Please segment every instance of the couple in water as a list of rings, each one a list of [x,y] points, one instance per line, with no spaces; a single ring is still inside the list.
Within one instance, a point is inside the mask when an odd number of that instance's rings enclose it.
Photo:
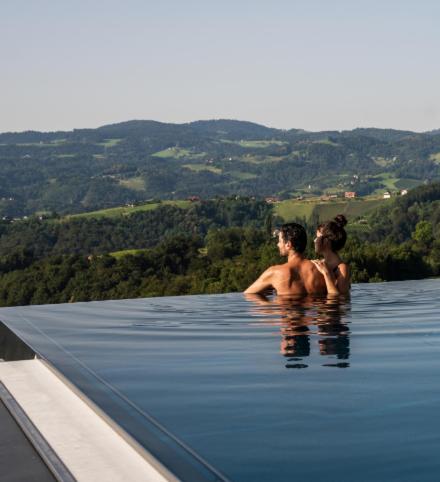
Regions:
[[[342,261],[337,252],[344,247],[347,236],[344,227],[347,221],[344,215],[338,215],[333,219],[318,226],[314,243],[316,253],[324,258],[319,260],[310,260],[305,258],[303,254],[307,245],[307,235],[305,229],[297,223],[290,223],[282,225],[280,229],[275,232],[278,237],[278,246],[280,255],[288,258],[286,263],[269,267],[254,283],[244,291],[248,294],[262,294],[269,290],[274,289],[278,295],[333,294],[347,294],[350,289],[350,274],[348,265]]]

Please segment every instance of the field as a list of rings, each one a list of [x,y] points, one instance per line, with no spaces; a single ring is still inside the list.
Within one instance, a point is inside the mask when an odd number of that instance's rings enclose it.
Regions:
[[[116,145],[122,141],[123,139],[118,138],[115,138],[111,139],[105,139],[104,142],[99,143],[97,144],[107,148],[110,148]]]
[[[287,159],[283,156],[264,156],[252,154],[246,154],[238,158],[239,160],[243,162],[254,164],[265,164],[277,162]]]
[[[224,174],[228,174],[236,179],[240,180],[244,180],[255,179],[257,176],[257,174],[239,171],[228,171]]]
[[[140,254],[149,250],[144,249],[129,249],[127,250],[123,250],[115,252],[109,253],[110,255],[111,256],[117,259],[121,258],[128,255],[133,255]]]
[[[397,180],[395,184],[396,188],[401,189],[412,189],[423,184],[423,181],[419,180],[400,178],[402,179]]]
[[[440,152],[433,154],[431,154],[430,159],[431,160],[433,160],[436,164],[440,164]]]
[[[265,148],[271,146],[281,146],[287,144],[287,142],[274,140],[246,140],[234,141],[223,139],[220,142],[232,144],[236,144],[242,147],[249,148]]]
[[[118,207],[83,213],[71,215],[66,216],[63,220],[68,221],[74,219],[91,217],[92,218],[114,217],[121,216],[125,216],[130,215],[136,212],[143,211],[148,211],[153,210],[160,206],[166,205],[170,205],[182,208],[187,208],[192,202],[184,200],[168,201],[167,200],[159,203],[149,203],[137,206],[131,207],[128,206]]]
[[[422,184],[424,181],[419,180],[400,178],[393,177],[390,173],[383,173],[374,177],[378,180],[390,191],[394,191],[402,189],[411,189]],[[376,194],[383,193],[383,189],[376,190]]]
[[[222,169],[213,166],[202,164],[184,164],[183,167],[185,167],[195,172],[204,171],[208,171],[212,172],[216,174],[220,174],[222,173]]]
[[[188,149],[177,147],[171,147],[152,154],[152,156],[160,158],[167,158],[180,159],[184,158],[191,159],[200,159],[205,158],[207,154],[203,152],[197,153]]]
[[[378,198],[366,198],[362,199],[343,200],[327,201],[321,201],[320,199],[303,201],[293,200],[289,200],[283,201],[275,205],[275,213],[281,217],[287,222],[295,218],[301,218],[310,219],[314,211],[318,214],[319,220],[322,221],[334,218],[338,214],[344,214],[348,220],[361,216],[374,209],[391,201]]]
[[[132,177],[134,178],[122,179],[118,182],[123,186],[129,189],[131,189],[135,191],[144,191],[145,189],[145,182],[143,178],[141,177]]]
[[[20,146],[28,146],[47,147],[56,147],[61,144],[64,144],[66,141],[66,139],[56,139],[54,140],[49,142],[45,142],[25,143],[18,143],[15,145]]]

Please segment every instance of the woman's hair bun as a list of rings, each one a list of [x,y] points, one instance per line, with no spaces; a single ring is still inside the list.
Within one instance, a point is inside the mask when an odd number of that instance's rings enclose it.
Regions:
[[[334,219],[335,223],[342,228],[347,224],[347,220],[345,216],[342,214],[338,214]]]

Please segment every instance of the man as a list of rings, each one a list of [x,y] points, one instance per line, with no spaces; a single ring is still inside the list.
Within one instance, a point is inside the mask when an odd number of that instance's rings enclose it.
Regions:
[[[326,285],[324,278],[313,263],[309,260],[304,258],[303,253],[307,244],[307,235],[305,229],[300,225],[296,223],[290,223],[282,225],[278,233],[278,247],[281,256],[287,256],[287,263],[270,267],[250,286],[245,291],[246,294],[255,294],[262,293],[269,289],[275,289],[278,295],[303,295],[308,293],[323,294],[327,293]]]

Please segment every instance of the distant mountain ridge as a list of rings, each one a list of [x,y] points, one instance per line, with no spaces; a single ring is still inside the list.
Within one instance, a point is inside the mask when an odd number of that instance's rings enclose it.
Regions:
[[[345,191],[355,191],[360,194],[408,188],[440,178],[440,130],[422,133],[389,129],[361,128],[345,131],[310,132],[300,129],[278,129],[247,121],[219,119],[197,121],[181,124],[165,123],[152,120],[132,120],[91,129],[75,129],[71,131],[45,132],[32,131],[0,133],[0,215],[13,217],[33,214],[38,211],[79,212],[144,201],[152,198],[169,199],[184,199],[190,196],[208,198],[233,195],[262,197],[275,196],[282,198],[312,194],[339,194]]]
[[[217,134],[221,132],[237,137],[241,135],[247,137],[253,135],[267,137],[271,136],[296,135],[312,136],[321,135],[346,135],[352,133],[383,140],[400,139],[409,136],[440,135],[440,129],[419,133],[406,130],[375,128],[355,128],[351,130],[335,131],[309,131],[301,129],[286,129],[272,128],[253,122],[228,119],[214,119],[210,120],[199,120],[187,123],[168,123],[152,120],[130,120],[112,124],[108,124],[95,128],[78,128],[68,131],[41,131],[29,130],[17,132],[6,132],[0,133],[0,143],[51,141],[60,137],[77,139],[78,134],[83,135],[95,132],[102,134],[109,135],[125,133],[127,135],[153,135],[162,130],[169,130],[176,133],[190,130],[206,134]]]

